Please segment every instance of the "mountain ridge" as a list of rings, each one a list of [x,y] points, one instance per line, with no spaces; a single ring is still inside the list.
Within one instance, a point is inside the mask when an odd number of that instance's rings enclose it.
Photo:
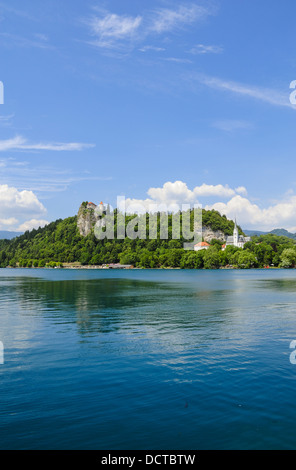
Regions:
[[[23,235],[24,232],[6,231],[2,230],[4,231],[0,231],[0,239],[9,239],[9,240],[16,237]]]

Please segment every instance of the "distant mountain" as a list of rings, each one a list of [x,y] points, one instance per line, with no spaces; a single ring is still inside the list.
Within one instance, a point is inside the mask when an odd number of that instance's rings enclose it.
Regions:
[[[285,229],[275,229],[269,232],[265,232],[253,230],[244,230],[244,232],[246,235],[251,237],[256,236],[265,235],[270,233],[278,236],[285,236],[292,239],[296,240],[296,234],[294,234],[290,232]]]
[[[5,231],[0,231],[0,239],[9,239],[9,240],[14,238],[23,234],[23,232],[19,232]]]
[[[253,230],[244,230],[245,235],[250,237],[255,236],[265,235],[270,232],[265,232]]]
[[[294,234],[284,229],[275,229],[269,233],[274,234],[280,236],[285,236],[292,239],[296,240],[296,234]]]

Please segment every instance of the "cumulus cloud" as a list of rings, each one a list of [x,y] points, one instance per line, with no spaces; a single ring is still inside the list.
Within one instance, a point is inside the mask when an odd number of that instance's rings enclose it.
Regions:
[[[165,183],[162,188],[150,188],[147,193],[151,198],[151,199],[157,203],[172,204],[193,203],[195,199],[194,192],[190,190],[187,186],[187,184],[181,181],[177,181],[173,183],[169,181]]]
[[[229,218],[237,218],[240,224],[249,229],[249,227],[266,230],[271,230],[275,228],[283,228],[295,226],[296,214],[296,196],[293,195],[266,208],[262,208],[245,197],[240,195],[236,195],[227,202],[220,202],[204,207],[207,209],[214,209],[225,215]]]
[[[202,198],[209,198],[218,197],[223,199],[231,197],[245,190],[245,188],[241,187],[236,190],[231,188],[227,185],[217,184],[219,185],[213,185],[203,184],[190,189],[184,181],[176,181],[174,182],[166,182],[162,187],[154,188],[150,188],[147,192],[149,198],[143,199],[126,199],[126,206],[130,208],[130,212],[139,207],[145,208],[145,210],[165,210],[166,207],[173,211],[181,208],[182,204],[199,205]]]
[[[216,185],[211,185],[203,184],[203,185],[195,187],[193,191],[196,196],[203,197],[219,197],[226,198],[235,195],[236,191],[236,190],[230,188],[228,185],[224,186],[220,184]]]
[[[266,231],[278,228],[294,229],[296,224],[296,196],[293,192],[289,191],[284,195],[283,199],[275,202],[266,207],[264,207],[253,202],[247,197],[248,193],[244,186],[239,186],[235,188],[220,184],[215,185],[203,184],[190,189],[184,181],[176,181],[174,182],[167,182],[161,187],[152,187],[147,192],[149,197],[145,199],[136,199],[129,198],[125,199],[125,207],[128,212],[143,212],[148,211],[152,212],[165,210],[169,210],[173,212],[182,209],[182,205],[201,206],[208,210],[216,210],[231,219],[237,218],[239,224],[246,229],[250,228],[260,230]],[[118,208],[123,209],[123,204]]]
[[[19,225],[25,223],[28,219],[37,221],[37,218],[46,214],[46,209],[33,192],[26,190],[19,191],[17,188],[6,185],[0,185],[0,229],[23,231],[22,230]],[[40,219],[41,223],[46,222],[44,219]]]
[[[10,214],[18,215],[25,214],[42,214],[46,213],[46,210],[42,203],[38,200],[37,196],[31,191],[26,190],[20,191],[13,187],[9,187],[8,185],[0,185],[0,217],[4,214],[12,215]]]
[[[244,195],[247,195],[247,189],[243,186],[239,186],[241,187],[237,187],[235,190],[236,193]]]
[[[31,219],[31,220],[26,221],[18,226],[17,231],[24,232],[28,230],[37,229],[40,227],[44,227],[44,226],[49,224],[50,223],[46,220]]]
[[[0,218],[0,229],[3,230],[8,230],[13,227],[18,223],[18,220],[16,218],[12,217],[8,218]]]
[[[216,197],[227,198],[235,195],[237,191],[226,185],[219,184],[217,185],[212,185],[204,184],[194,187],[191,191],[188,187],[187,184],[181,181],[175,181],[174,183],[170,182],[165,183],[162,188],[151,188],[148,190],[148,194],[154,201],[168,203],[168,202],[179,203],[199,203],[199,198],[208,197]],[[238,189],[242,191],[242,188]]]

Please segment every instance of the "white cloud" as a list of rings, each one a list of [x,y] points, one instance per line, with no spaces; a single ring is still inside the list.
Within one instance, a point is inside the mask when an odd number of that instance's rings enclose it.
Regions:
[[[218,197],[227,198],[235,195],[236,191],[227,185],[213,185],[203,184],[190,190],[184,182],[180,181],[173,182],[166,182],[162,188],[151,188],[148,190],[148,194],[155,202],[172,203],[199,203],[199,198],[208,197]]]
[[[122,40],[131,39],[136,33],[142,22],[142,17],[140,16],[134,17],[109,13],[102,17],[98,17],[94,16],[88,23],[92,34],[98,38],[91,44],[101,47],[114,47],[118,40]]]
[[[167,9],[165,8],[155,11],[154,15],[154,19],[150,27],[150,30],[159,33],[167,32],[179,28],[183,27],[184,25],[193,23],[199,20],[204,18],[209,15],[209,10],[201,6],[194,4],[187,6],[181,5],[177,10]]]
[[[135,16],[120,15],[103,10],[99,8],[93,8],[97,11],[93,16],[84,22],[89,28],[91,35],[95,38],[89,44],[102,48],[109,49],[120,48],[128,44],[132,46],[134,42],[138,42],[146,40],[148,36],[159,35],[165,33],[173,32],[203,19],[213,13],[213,8],[199,6],[192,2],[191,4],[181,5],[175,9],[163,8],[152,10],[146,10],[144,14]],[[144,52],[148,50],[163,51],[163,47],[151,46],[143,46],[139,51]]]
[[[205,207],[207,209],[214,209],[232,219],[236,217],[240,224],[247,228],[256,228],[259,230],[271,230],[275,228],[283,228],[295,225],[296,217],[296,196],[293,195],[266,208],[262,208],[252,202],[248,199],[237,194],[226,203],[219,202]]]
[[[5,140],[0,140],[0,151],[21,150],[37,150],[60,151],[78,151],[82,150],[86,148],[90,148],[95,146],[94,144],[76,143],[61,143],[57,142],[49,143],[28,143],[27,139],[21,136],[15,136],[14,138]]]
[[[161,47],[154,46],[152,45],[147,45],[142,47],[138,50],[141,52],[153,51],[157,52],[161,52],[165,51],[165,48]]]
[[[188,59],[177,58],[173,57],[168,57],[170,58],[165,58],[164,60],[177,63],[190,63],[191,65],[192,61]]]
[[[37,196],[31,191],[26,190],[20,191],[14,187],[11,187],[5,184],[0,186],[0,217],[6,218],[12,214],[13,216],[17,216],[38,215],[46,213],[46,210],[42,203],[38,200]]]
[[[225,215],[231,219],[237,218],[238,223],[246,229],[250,228],[265,231],[271,230],[275,228],[285,228],[291,230],[296,224],[296,195],[290,191],[285,194],[282,200],[276,201],[267,207],[261,207],[247,198],[247,190],[243,185],[232,189],[227,185],[218,184],[214,185],[203,184],[190,189],[185,182],[179,181],[167,182],[161,187],[151,188],[147,191],[149,197],[145,199],[136,199],[126,198],[126,205],[130,213],[137,210],[140,212],[146,211],[169,210],[173,211],[182,209],[182,204],[197,205],[201,202],[203,207],[208,210],[214,209]],[[209,203],[210,198],[215,197],[217,202]],[[222,203],[221,199],[227,200]]]
[[[221,120],[213,123],[212,126],[218,129],[228,132],[230,132],[243,129],[250,129],[252,126],[250,122],[241,120]]]
[[[233,93],[252,98],[277,106],[281,106],[285,107],[294,108],[291,104],[289,100],[289,94],[280,91],[268,88],[263,88],[259,87],[221,79],[220,78],[205,76],[207,75],[193,75],[192,78],[209,87],[215,89]]]
[[[247,190],[244,186],[240,186],[240,187],[235,188],[235,192],[242,195],[247,195]]]
[[[126,198],[126,207],[130,206],[132,210],[138,206],[153,211],[153,205],[160,205],[170,207],[170,210],[174,210],[173,206],[175,206],[177,210],[181,208],[182,204],[189,204],[192,206],[195,204],[200,204],[200,198],[207,198],[218,197],[223,199],[235,196],[239,192],[245,191],[245,188],[241,187],[235,190],[226,185],[211,185],[203,184],[192,189],[189,189],[186,183],[181,181],[177,181],[173,182],[167,182],[161,187],[155,188],[151,188],[146,192],[150,198],[142,199],[134,199]]]
[[[8,230],[13,227],[18,223],[18,220],[16,218],[12,217],[8,218],[5,219],[1,218],[0,219],[0,229],[3,230]]]
[[[124,15],[120,16],[116,14],[107,14],[103,19],[95,18],[94,17],[91,25],[94,33],[102,37],[111,38],[120,38],[132,35],[139,27],[142,21],[142,16],[133,17],[129,17]]]
[[[190,190],[184,182],[180,181],[173,182],[175,183],[169,182],[165,183],[162,188],[150,188],[147,193],[151,198],[154,201],[158,203],[171,204],[193,203],[195,200],[195,196],[194,192]]]
[[[14,187],[5,184],[0,186],[0,229],[5,230],[23,231],[23,224],[29,224],[28,227],[34,223],[36,226],[37,222],[43,225],[48,222],[43,219],[39,219],[40,216],[44,216],[47,212],[46,209],[36,196],[32,191],[24,190],[21,191]]]
[[[196,197],[219,197],[226,198],[235,195],[235,190],[231,189],[228,185],[224,186],[220,184],[216,185],[211,185],[203,184],[203,185],[195,187],[193,191]]]
[[[189,52],[194,55],[203,54],[210,54],[208,53],[214,54],[218,54],[223,52],[223,48],[220,46],[213,45],[209,45],[197,44],[199,45],[194,46]]]
[[[31,219],[31,220],[26,221],[18,226],[17,231],[24,232],[28,230],[37,229],[40,227],[44,227],[44,226],[49,224],[50,223],[46,220]]]

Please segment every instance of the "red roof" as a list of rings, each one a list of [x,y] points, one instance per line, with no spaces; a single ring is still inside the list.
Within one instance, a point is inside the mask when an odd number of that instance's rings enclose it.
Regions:
[[[211,246],[206,242],[201,242],[195,245],[196,246]]]

